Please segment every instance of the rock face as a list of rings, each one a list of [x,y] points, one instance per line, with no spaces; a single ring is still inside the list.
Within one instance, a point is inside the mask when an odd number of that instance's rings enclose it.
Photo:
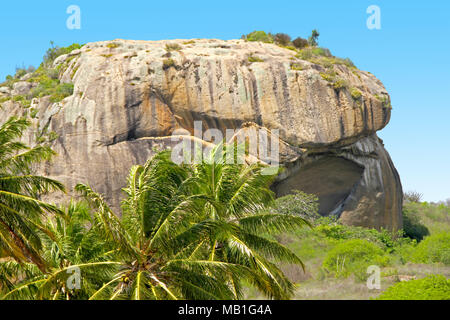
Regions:
[[[38,110],[37,119],[39,130],[46,128],[60,135],[53,146],[58,155],[53,162],[41,169],[47,174],[66,183],[69,189],[79,182],[89,183],[117,208],[126,176],[131,165],[145,162],[154,152],[154,148],[166,148],[172,145],[170,136],[174,130],[182,128],[194,133],[194,121],[202,121],[203,129],[216,128],[222,130],[240,128],[246,123],[272,130],[278,128],[281,141],[289,150],[282,159],[286,169],[273,188],[280,195],[299,189],[319,195],[321,213],[337,215],[345,223],[371,227],[397,229],[402,226],[401,215],[402,188],[397,171],[376,132],[386,126],[390,118],[390,110],[384,103],[390,99],[381,82],[372,75],[340,64],[334,66],[337,75],[346,81],[347,89],[336,89],[323,77],[326,67],[295,58],[296,52],[270,44],[256,42],[211,40],[135,41],[116,40],[108,42],[91,43],[57,59],[54,66],[61,69],[60,80],[74,83],[74,94],[59,103],[52,103],[45,97],[31,103]],[[21,108],[13,101],[3,103],[2,117],[21,112]],[[23,92],[30,88],[22,83],[14,87],[14,91]],[[361,94],[361,98],[352,96],[351,89],[357,89]]]

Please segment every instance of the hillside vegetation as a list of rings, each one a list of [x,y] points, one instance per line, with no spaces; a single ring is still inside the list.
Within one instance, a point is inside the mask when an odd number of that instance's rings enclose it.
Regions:
[[[439,204],[423,202],[404,201],[404,214],[405,228],[397,234],[392,234],[388,231],[362,228],[342,225],[334,219],[315,216],[312,228],[299,229],[294,236],[281,234],[275,237],[303,259],[306,266],[305,272],[291,265],[284,265],[283,270],[297,285],[295,299],[367,299],[380,297],[380,299],[450,299],[449,283],[450,271],[450,206],[443,203]],[[304,214],[301,210],[311,199],[305,198],[306,194],[300,193],[295,196],[289,196],[277,199],[277,211]],[[367,267],[371,265],[378,265],[381,269],[381,290],[368,290],[366,283],[368,276]],[[249,290],[249,297],[257,297]],[[289,203],[289,211],[285,208]],[[309,209],[315,209],[308,204]],[[313,216],[310,211],[307,216]]]

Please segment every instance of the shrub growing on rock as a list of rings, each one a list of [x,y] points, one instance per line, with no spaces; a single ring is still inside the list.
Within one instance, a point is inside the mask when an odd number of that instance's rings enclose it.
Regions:
[[[297,48],[298,49],[302,49],[308,46],[308,41],[306,39],[299,37],[298,37],[292,41],[293,46]]]
[[[291,41],[291,37],[287,34],[283,33],[278,33],[274,35],[274,39],[275,43],[276,43],[280,45],[285,46],[289,45]]]
[[[242,38],[248,41],[258,41],[268,43],[273,43],[273,37],[269,32],[269,34],[263,31],[255,31],[243,36]]]
[[[51,42],[52,47],[48,49],[43,59],[44,61],[43,63],[45,67],[51,67],[55,59],[64,54],[68,54],[74,50],[79,49],[83,46],[81,44],[75,43],[67,47],[62,47],[54,46],[54,42]]]

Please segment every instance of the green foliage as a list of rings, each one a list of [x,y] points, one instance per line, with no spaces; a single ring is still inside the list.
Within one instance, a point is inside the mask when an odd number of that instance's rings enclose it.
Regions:
[[[291,70],[300,71],[302,71],[304,69],[302,65],[297,63],[292,63],[291,66]]]
[[[425,238],[417,247],[414,253],[413,258],[416,262],[423,263],[442,263],[446,265],[450,265],[450,233],[443,233],[439,234],[434,234]]]
[[[47,269],[47,263],[41,258],[42,241],[38,234],[43,216],[61,212],[54,206],[38,200],[41,195],[51,191],[64,190],[63,184],[53,180],[32,174],[33,165],[42,161],[49,160],[54,153],[48,146],[38,145],[32,148],[19,141],[23,133],[31,124],[28,120],[12,117],[0,126],[0,244],[2,255],[13,258],[17,263],[33,263],[42,271]]]
[[[376,94],[375,97],[378,100],[382,103],[382,107],[386,109],[392,109],[392,107],[388,96],[383,94],[384,95],[380,95]]]
[[[308,39],[308,41],[309,45],[314,47],[318,46],[318,39],[320,35],[318,31],[315,29],[314,29],[311,34],[311,35]]]
[[[102,197],[88,186],[79,184],[76,188],[86,199],[94,211],[93,215],[83,206],[69,206],[64,215],[51,218],[42,230],[43,255],[49,270],[26,272],[27,266],[17,267],[24,276],[18,279],[9,271],[3,273],[7,290],[2,294],[5,299],[220,299],[237,299],[242,297],[243,283],[249,284],[270,298],[285,299],[292,295],[294,287],[275,262],[302,264],[299,258],[287,248],[263,235],[291,231],[308,224],[302,218],[286,214],[264,213],[273,201],[273,194],[269,187],[275,176],[262,174],[265,168],[262,164],[243,165],[227,164],[229,145],[223,150],[219,147],[213,149],[202,164],[178,165],[171,161],[171,154],[167,151],[158,153],[142,166],[131,167],[122,208],[121,218],[114,214]],[[72,290],[66,287],[69,268],[78,267],[83,273],[83,287],[79,290]]]
[[[45,68],[50,68],[55,60],[60,56],[64,54],[68,54],[74,50],[79,49],[83,46],[81,44],[75,43],[67,47],[62,47],[56,46],[55,47],[53,42],[51,42],[51,48],[49,48],[44,56],[43,60],[43,64]]]
[[[50,96],[50,100],[53,102],[58,102],[69,96],[73,95],[74,86],[70,83],[60,83],[59,79],[54,79],[50,78],[47,74],[48,70],[46,70],[41,73],[36,74],[33,81],[39,81],[38,86],[31,91],[29,97],[30,99],[35,98],[41,98],[45,96]]]
[[[425,227],[429,230],[430,234],[445,233],[445,232],[450,233],[450,207],[443,204],[436,204],[424,202],[420,203],[412,202],[406,201],[408,202],[404,202],[403,207],[404,214],[418,216],[421,224],[425,225]]]
[[[272,43],[274,42],[274,38],[273,37],[270,33],[268,35],[266,32],[262,31],[255,31],[243,36],[242,37],[242,38],[248,41],[257,41],[267,43]]]
[[[329,82],[334,83],[336,77],[336,73],[334,72],[325,72],[327,73],[322,72],[321,74],[320,72],[320,75],[324,80]]]
[[[378,265],[382,266],[388,264],[389,258],[384,253],[382,249],[376,245],[366,240],[358,239],[352,239],[340,243],[328,253],[322,265],[329,272],[336,277],[347,277],[351,274],[354,274],[360,280],[365,280],[367,267],[370,265]]]
[[[248,57],[248,61],[251,63],[256,62],[264,62],[264,60],[258,57],[251,55]]]
[[[320,224],[316,227],[317,231],[322,233],[329,238],[337,240],[342,240],[359,239],[366,240],[370,242],[375,244],[380,247],[384,250],[388,252],[392,251],[396,244],[397,237],[389,231],[384,229],[380,231],[374,229],[370,229],[362,227],[352,226],[347,226],[340,224],[336,222],[329,222],[325,218],[320,221]]]
[[[350,93],[352,97],[355,101],[357,101],[361,99],[362,95],[361,91],[356,88],[351,88]]]
[[[337,78],[334,82],[333,84],[333,88],[336,90],[340,90],[348,88],[348,84],[347,81],[341,78]]]
[[[413,208],[403,207],[403,228],[405,236],[406,236],[419,242],[426,236],[428,236],[430,233],[428,229],[421,221],[418,211]]]
[[[426,278],[404,282],[400,282],[390,287],[379,296],[376,300],[450,300],[450,281],[441,275],[431,275]]]

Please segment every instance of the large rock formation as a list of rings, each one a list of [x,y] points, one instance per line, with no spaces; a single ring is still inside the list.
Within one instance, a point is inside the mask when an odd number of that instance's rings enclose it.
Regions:
[[[339,64],[333,66],[337,76],[346,82],[345,88],[333,86],[325,77],[327,70],[324,66],[296,58],[296,52],[270,44],[256,42],[211,40],[135,41],[116,40],[111,42],[89,43],[80,49],[59,57],[53,64],[60,70],[60,81],[74,83],[74,94],[59,103],[51,103],[48,98],[34,99],[31,107],[36,108],[39,130],[46,128],[59,134],[53,146],[58,155],[52,163],[42,168],[47,174],[66,183],[70,189],[78,182],[86,182],[105,196],[117,208],[126,176],[131,165],[143,162],[154,153],[154,148],[168,148],[172,143],[169,137],[175,129],[184,128],[193,133],[194,121],[203,121],[203,129],[216,128],[223,130],[237,128],[249,123],[272,130],[279,129],[281,141],[290,150],[281,158],[286,169],[273,188],[280,196],[298,188],[320,196],[320,213],[338,215],[344,223],[381,228],[401,228],[402,189],[397,171],[376,132],[386,126],[390,118],[389,97],[381,82],[369,73]],[[21,107],[13,101],[3,102],[2,116],[21,112]],[[14,91],[21,93],[31,88],[25,83],[14,85]],[[7,88],[0,95],[8,95]]]

